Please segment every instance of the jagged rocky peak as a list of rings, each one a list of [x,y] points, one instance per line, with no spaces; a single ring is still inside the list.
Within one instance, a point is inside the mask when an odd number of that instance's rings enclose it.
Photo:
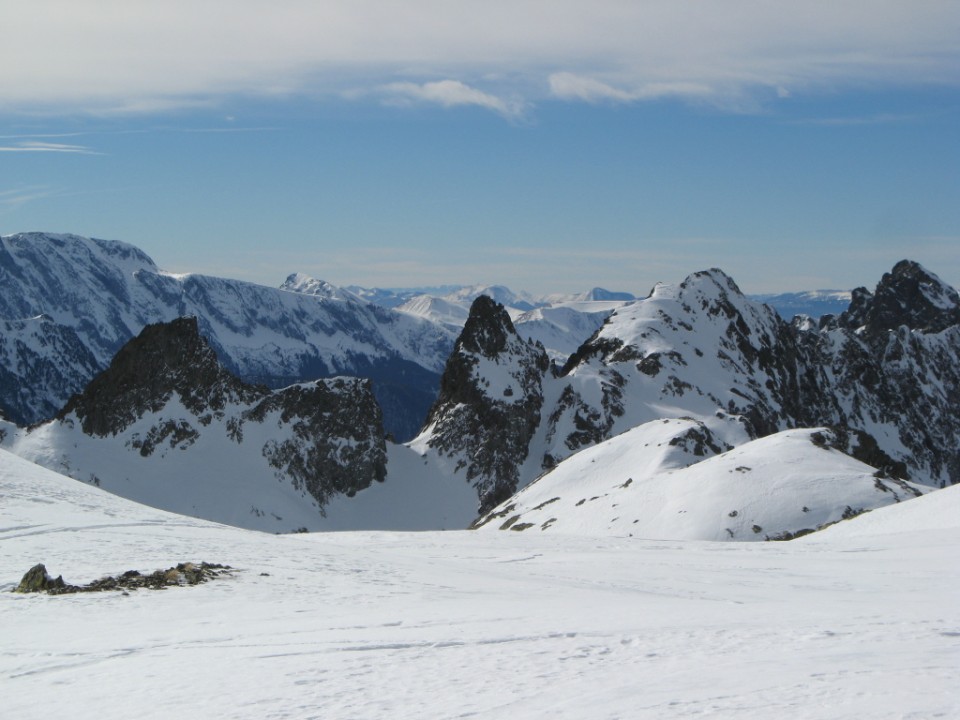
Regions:
[[[520,478],[518,469],[527,457],[531,440],[540,422],[540,412],[543,402],[543,381],[550,367],[549,357],[541,344],[525,342],[517,333],[503,305],[485,296],[480,296],[472,304],[470,314],[444,370],[439,397],[430,412],[424,429],[413,445],[431,449],[454,462],[456,472],[463,470],[467,479],[477,490],[482,511],[492,507],[516,490]]]
[[[457,342],[458,347],[471,353],[476,353],[491,359],[506,350],[508,337],[518,335],[504,306],[486,295],[480,295],[472,303],[467,321]]]
[[[122,431],[146,412],[159,412],[176,392],[185,408],[199,416],[208,410],[221,411],[228,401],[249,402],[260,393],[260,389],[245,384],[224,369],[210,345],[200,334],[196,317],[182,317],[169,322],[148,325],[119,351],[106,370],[96,376],[82,393],[73,396],[57,417],[61,420],[73,412],[80,420],[85,433],[102,437]]]
[[[884,274],[873,293],[862,287],[853,290],[850,308],[839,317],[839,324],[850,329],[864,328],[864,333],[868,336],[878,335],[904,326],[923,333],[935,333],[960,323],[960,296],[956,290],[914,261],[902,260],[895,265],[891,272]]]

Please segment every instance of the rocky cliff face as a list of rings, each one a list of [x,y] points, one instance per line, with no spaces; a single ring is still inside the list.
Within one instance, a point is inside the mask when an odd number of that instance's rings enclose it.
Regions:
[[[433,450],[454,463],[454,471],[461,471],[477,490],[482,511],[494,506],[515,491],[520,480],[519,468],[526,458],[534,433],[540,423],[540,413],[544,398],[542,384],[551,364],[542,346],[526,342],[519,337],[504,307],[489,297],[480,296],[472,303],[469,316],[442,376],[440,394],[428,417],[425,431],[414,443]]]
[[[82,387],[100,368],[100,363],[72,328],[57,324],[48,316],[42,315],[22,320],[0,320],[0,415],[19,425],[27,425],[41,418],[53,417],[73,391]]]
[[[223,367],[209,343],[200,334],[197,319],[190,317],[148,326],[121,349],[110,365],[64,407],[55,420],[5,439],[15,452],[83,480],[92,479],[115,492],[163,506],[164,485],[178,474],[194,478],[187,491],[203,502],[218,500],[224,508],[249,507],[255,517],[266,515],[275,495],[299,495],[321,512],[332,497],[340,494],[351,496],[386,477],[386,446],[381,414],[367,379],[331,378],[275,390],[242,382]],[[220,489],[206,483],[208,477],[219,477]],[[149,487],[141,487],[148,476],[153,478]]]
[[[960,482],[960,362],[960,298],[957,291],[914,262],[902,261],[883,277],[873,294],[862,288],[855,291],[849,310],[836,318],[825,318],[818,332],[801,333],[800,340],[807,345],[810,362],[824,368],[827,380],[825,387],[834,400],[835,413],[821,419],[856,430],[868,436],[895,461],[903,463],[903,472],[915,481],[940,486]]]

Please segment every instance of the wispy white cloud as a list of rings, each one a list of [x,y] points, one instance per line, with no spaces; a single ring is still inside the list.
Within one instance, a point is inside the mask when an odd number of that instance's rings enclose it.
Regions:
[[[0,190],[0,213],[10,212],[19,208],[31,202],[49,197],[56,193],[49,187],[36,185],[34,186],[27,186],[4,190]]]
[[[17,153],[60,153],[94,155],[99,153],[86,146],[61,143],[53,143],[41,141],[25,140],[12,145],[0,146],[0,152]]]
[[[716,90],[708,85],[696,82],[653,82],[629,89],[618,88],[590,77],[567,72],[553,73],[548,79],[551,94],[558,99],[585,101],[591,103],[605,102],[624,103],[673,97],[692,99],[706,99],[716,94]]]
[[[412,82],[396,82],[384,86],[379,90],[384,94],[385,102],[399,104],[407,104],[417,102],[437,104],[444,107],[474,106],[493,111],[507,118],[519,118],[524,114],[526,107],[524,102],[519,100],[507,100],[470,86],[460,81],[447,79],[419,84]]]
[[[916,122],[925,119],[921,116],[914,114],[902,114],[882,113],[873,115],[823,118],[809,118],[795,121],[791,124],[833,127],[842,127],[846,126],[855,127],[870,125],[882,125],[908,123]]]
[[[755,93],[771,98],[867,86],[960,85],[960,19],[955,0],[809,0],[787,4],[762,0],[651,0],[647,1],[507,0],[461,3],[432,0],[324,0],[206,0],[142,0],[119,7],[115,0],[33,0],[4,7],[4,42],[0,44],[0,67],[17,70],[0,74],[0,113],[157,113],[185,107],[211,107],[232,94],[276,99],[296,95],[340,97],[345,89],[361,87],[369,98],[378,88],[398,86],[395,94],[448,107],[470,104],[509,117],[517,114],[514,96],[531,104],[549,98],[594,102],[631,102],[667,96],[722,104],[724,95],[738,100]],[[36,52],[40,44],[57,52]]]

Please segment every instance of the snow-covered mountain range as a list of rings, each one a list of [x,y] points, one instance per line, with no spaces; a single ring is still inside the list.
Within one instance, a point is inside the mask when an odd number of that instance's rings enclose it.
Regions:
[[[67,236],[34,234],[4,237],[0,269],[4,286],[0,376],[5,422],[0,442],[25,458],[133,499],[206,518],[272,531],[367,528],[426,529],[465,527],[481,513],[480,527],[684,538],[759,539],[792,537],[873,508],[960,481],[960,420],[960,295],[918,264],[903,260],[873,290],[856,289],[843,313],[785,321],[770,307],[747,298],[720,269],[695,273],[677,285],[660,284],[639,301],[600,290],[540,306],[501,287],[459,289],[442,298],[421,294],[394,311],[318,279],[293,273],[279,289],[202,276],[165,274],[132,245]],[[420,433],[405,445],[384,436],[400,427],[410,436],[426,415]],[[25,410],[55,419],[23,429]],[[509,308],[482,291],[514,303]]]
[[[960,481],[960,424],[956,412],[960,382],[960,295],[917,264],[905,261],[883,276],[874,293],[858,288],[848,311],[818,326],[802,318],[789,325],[770,308],[745,298],[731,279],[717,269],[693,274],[677,286],[658,285],[650,297],[615,311],[596,334],[573,354],[562,370],[548,364],[544,348],[521,340],[504,309],[478,300],[445,371],[441,392],[424,430],[410,445],[478,487],[482,509],[502,512],[512,494],[540,476],[538,491],[553,496],[552,483],[564,484],[563,461],[583,449],[604,443],[630,429],[663,419],[690,419],[700,437],[698,456],[718,455],[758,439],[795,428],[833,427],[828,444],[868,464],[879,479],[890,476],[936,488]],[[783,525],[774,534],[821,525],[808,519],[804,525]],[[634,460],[641,466],[657,460],[640,453]],[[862,485],[870,496],[876,482]],[[598,450],[597,459],[617,456]],[[823,458],[811,445],[807,455]]]
[[[785,320],[789,320],[798,315],[805,315],[816,320],[826,315],[838,315],[848,308],[851,298],[851,292],[839,290],[815,290],[802,292],[769,294],[760,294],[750,295],[751,299],[773,307]]]
[[[630,293],[617,293],[598,288],[580,294],[568,295],[557,294],[538,297],[525,293],[515,293],[502,286],[470,286],[439,296],[424,293],[414,295],[395,308],[400,312],[434,321],[457,333],[464,327],[472,304],[478,297],[487,297],[504,306],[522,339],[536,341],[543,344],[551,358],[562,364],[579,346],[597,330],[614,310],[636,300]]]
[[[54,234],[28,233],[0,237],[0,314],[4,331],[0,339],[0,411],[11,421],[30,424],[52,416],[100,370],[104,369],[118,349],[147,325],[193,314],[223,364],[246,381],[276,387],[338,374],[372,378],[389,430],[401,438],[415,433],[435,395],[438,377],[456,335],[433,322],[383,308],[318,281],[293,274],[280,289],[202,275],[174,275],[161,271],[145,253],[125,243]]]

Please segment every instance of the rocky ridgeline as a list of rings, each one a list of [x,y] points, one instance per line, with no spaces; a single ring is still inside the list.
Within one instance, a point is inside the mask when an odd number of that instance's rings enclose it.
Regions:
[[[342,493],[349,496],[386,477],[386,446],[381,414],[368,380],[353,378],[332,378],[276,390],[244,383],[225,369],[204,337],[200,336],[197,318],[180,318],[168,323],[150,325],[119,351],[107,370],[96,376],[83,393],[74,396],[57,416],[56,423],[81,426],[83,433],[94,438],[124,437],[127,448],[146,458],[169,449],[187,451],[207,433],[222,434],[237,445],[256,441],[263,446],[259,453],[280,480],[290,481],[296,489],[310,494],[322,508],[332,496]],[[267,432],[250,433],[252,427],[269,428]]]
[[[81,394],[73,396],[56,417],[62,420],[73,414],[79,419],[86,434],[101,437],[119,434],[144,415],[161,411],[175,394],[186,409],[203,423],[208,418],[222,419],[227,405],[250,404],[270,393],[265,387],[251,386],[241,381],[223,367],[207,341],[200,335],[197,317],[183,317],[170,322],[149,325],[119,350],[106,370],[95,377]]]
[[[561,368],[552,370],[543,355],[519,339],[502,308],[491,300],[477,301],[444,374],[441,392],[420,442],[460,461],[457,466],[478,489],[484,509],[575,452],[659,417],[698,417],[713,440],[703,448],[706,454],[790,428],[832,426],[838,447],[887,474],[938,487],[960,481],[960,298],[956,291],[914,262],[904,261],[885,274],[874,292],[855,290],[849,310],[838,317],[824,316],[819,326],[802,317],[786,323],[771,308],[747,299],[730,277],[715,269],[693,274],[678,286],[658,285],[647,299],[620,309]],[[527,394],[504,397],[503,378],[510,378],[510,392]]]

